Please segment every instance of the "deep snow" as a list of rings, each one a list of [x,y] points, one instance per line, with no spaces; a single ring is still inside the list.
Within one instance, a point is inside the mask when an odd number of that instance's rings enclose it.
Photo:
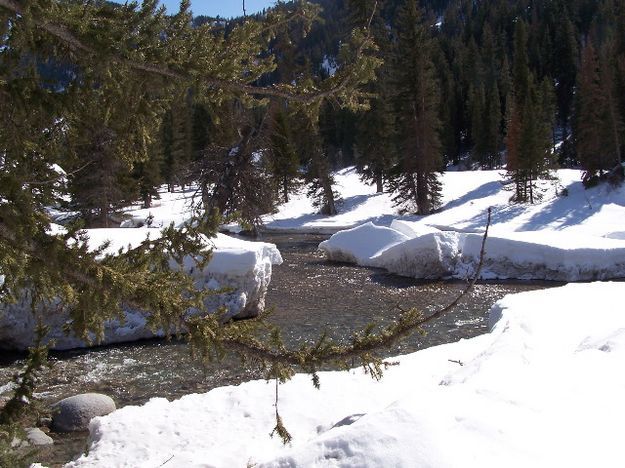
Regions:
[[[93,441],[88,454],[67,467],[152,467],[166,462],[174,466],[256,466],[260,467],[329,466],[481,467],[623,466],[624,458],[620,436],[625,413],[622,397],[625,387],[625,376],[620,370],[625,358],[625,316],[617,305],[623,297],[623,283],[571,284],[561,288],[510,295],[494,305],[492,316],[499,319],[490,334],[429,349],[398,358],[400,365],[389,369],[381,382],[375,382],[360,370],[321,373],[321,390],[314,390],[309,377],[301,374],[280,388],[280,412],[295,441],[286,447],[268,435],[274,423],[273,384],[255,381],[185,397],[173,402],[155,398],[142,407],[125,407],[108,416],[92,420],[90,430]]]
[[[272,266],[282,263],[281,255],[274,244],[240,240],[218,233],[215,238],[205,240],[213,250],[211,259],[203,270],[198,270],[190,258],[185,259],[185,270],[193,276],[197,289],[224,290],[218,294],[208,295],[204,301],[205,310],[199,313],[215,311],[223,305],[226,309],[226,316],[243,318],[256,315],[264,309],[266,292],[271,279]],[[54,342],[54,349],[60,350],[89,346],[85,342],[65,332],[62,327],[68,319],[67,313],[61,312],[50,314],[42,310],[32,314],[28,294],[17,303],[5,305],[0,312],[0,349],[26,349],[32,344],[39,317],[51,328],[46,339]],[[104,338],[99,344],[108,344],[133,341],[165,335],[163,330],[152,331],[148,326],[145,312],[125,307],[123,322],[112,320],[105,323]],[[90,247],[96,247],[110,240],[107,253],[116,253],[120,248],[135,247],[149,236],[154,239],[159,237],[161,229],[144,227],[132,229],[87,229]]]
[[[503,183],[502,174],[497,171],[449,172],[444,174],[444,204],[441,212],[425,217],[402,217],[389,221],[384,217],[338,232],[319,246],[330,259],[383,268],[393,273],[425,279],[452,278],[466,279],[475,273],[481,248],[481,234],[486,227],[488,207],[492,208],[492,219],[481,278],[487,279],[532,279],[566,281],[599,280],[625,278],[625,189],[604,185],[586,191],[579,180],[580,171],[562,170],[557,172],[558,179],[540,182],[541,200],[535,204],[509,204],[510,193]],[[344,173],[344,180],[354,180],[354,174]],[[387,195],[375,195],[381,200]]]

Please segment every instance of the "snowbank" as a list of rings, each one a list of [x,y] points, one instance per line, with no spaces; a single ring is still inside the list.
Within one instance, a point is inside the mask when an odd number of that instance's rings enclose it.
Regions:
[[[492,315],[500,318],[489,334],[397,358],[402,365],[390,368],[381,382],[375,382],[360,370],[321,373],[321,390],[315,390],[307,376],[299,375],[280,388],[280,414],[295,440],[287,448],[268,436],[274,424],[274,386],[260,380],[188,396],[173,402],[154,398],[142,407],[126,407],[90,423],[92,442],[88,453],[67,467],[137,467],[158,466],[166,462],[174,466],[247,466],[270,467],[320,466],[519,467],[586,466],[620,467],[624,463],[620,430],[625,413],[622,396],[625,391],[625,375],[621,371],[625,356],[625,315],[619,305],[625,288],[622,283],[571,284],[561,288],[510,295],[494,305]]]
[[[194,264],[189,258],[185,263],[186,271],[193,276],[197,287],[215,290],[228,288],[227,292],[208,296],[205,300],[205,311],[213,311],[225,305],[229,317],[235,316],[239,318],[254,316],[264,309],[266,292],[271,279],[272,265],[280,264],[283,260],[274,244],[245,241],[219,234],[216,238],[208,240],[214,248],[211,260],[203,270],[194,269]],[[32,342],[39,314],[31,313],[28,297],[24,297],[21,302],[5,306],[0,312],[0,348],[9,349],[26,349]],[[124,321],[113,320],[106,323],[103,344],[134,341],[164,335],[162,330],[153,333],[147,326],[145,312],[126,308]],[[153,238],[159,237],[159,229],[138,228],[136,229],[98,229],[88,230],[91,246],[97,246],[107,240],[111,241],[107,251],[113,253],[123,248],[136,246],[149,235]],[[69,318],[65,313],[55,313],[41,317],[51,329],[49,338],[55,341],[54,349],[68,349],[87,346],[83,341],[64,333],[63,326]]]
[[[329,259],[334,261],[355,262],[353,263],[363,264],[370,258],[375,256],[381,251],[408,240],[408,237],[400,232],[393,229],[374,225],[370,222],[361,226],[334,234],[330,240],[322,242],[319,247],[324,251]]]
[[[400,275],[426,279],[453,278],[464,279],[473,275],[479,261],[482,239],[482,234],[435,230],[433,227],[399,221],[393,223],[390,228],[380,227],[369,223],[347,231],[341,231],[319,245],[329,259],[351,261],[360,265],[382,268]],[[483,270],[480,276],[484,279],[509,279],[571,281],[598,280],[625,278],[625,241],[616,239],[558,232],[516,232],[488,236]],[[369,245],[367,239],[373,239]]]

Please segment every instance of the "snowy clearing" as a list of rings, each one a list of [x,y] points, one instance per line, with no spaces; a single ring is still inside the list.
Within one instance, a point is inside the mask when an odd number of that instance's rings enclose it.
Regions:
[[[400,357],[401,366],[390,368],[378,384],[360,370],[321,373],[321,390],[314,390],[309,377],[301,374],[280,388],[280,413],[295,439],[292,446],[283,447],[277,439],[268,437],[274,424],[274,384],[261,381],[248,382],[236,387],[222,387],[202,395],[190,395],[173,402],[155,398],[142,407],[127,407],[91,422],[92,443],[88,454],[67,467],[139,467],[158,466],[166,461],[173,466],[243,466],[258,462],[258,467],[319,466],[520,467],[585,466],[621,467],[623,460],[619,428],[625,416],[622,395],[625,390],[625,377],[620,369],[625,358],[625,315],[616,306],[622,297],[623,283],[570,284],[561,288],[510,295],[497,303],[491,312],[496,324],[490,334]]]

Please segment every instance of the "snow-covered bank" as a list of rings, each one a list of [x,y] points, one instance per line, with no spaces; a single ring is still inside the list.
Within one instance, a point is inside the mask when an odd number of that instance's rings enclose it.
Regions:
[[[369,222],[388,227],[396,220],[405,221],[422,227],[433,226],[443,230],[452,230],[466,232],[484,232],[487,208],[493,207],[493,216],[491,230],[494,235],[512,232],[543,231],[566,232],[598,237],[625,238],[625,187],[615,188],[604,184],[586,191],[581,182],[582,171],[566,169],[554,171],[554,180],[538,181],[536,192],[540,197],[535,204],[515,204],[510,202],[513,187],[504,184],[505,171],[488,171],[448,172],[442,173],[442,206],[440,211],[425,217],[399,214],[393,204],[389,193],[376,194],[374,186],[362,182],[354,168],[348,168],[334,173],[336,188],[343,200],[338,216],[320,216],[304,193],[292,197],[290,202],[280,206],[278,212],[263,218],[267,230],[333,233]]]
[[[282,259],[275,245],[266,243],[245,241],[220,234],[215,238],[208,241],[213,248],[212,258],[203,270],[194,269],[192,261],[188,263],[187,270],[194,278],[197,287],[214,290],[227,289],[227,292],[207,296],[205,300],[205,311],[211,312],[222,306],[226,307],[228,316],[247,317],[254,316],[264,309],[266,292],[271,279],[272,265],[280,264]],[[0,311],[0,348],[9,349],[25,349],[32,344],[39,315],[51,330],[47,338],[55,342],[54,349],[68,349],[87,346],[85,342],[63,332],[63,326],[69,318],[64,312],[49,314],[32,314],[27,296],[21,302],[4,306]],[[106,323],[103,344],[108,344],[133,341],[163,335],[163,331],[152,332],[147,326],[145,312],[129,309],[125,309],[124,314],[125,320],[120,323],[117,319]],[[102,245],[106,240],[112,241],[107,251],[114,252],[121,248],[136,246],[148,236],[155,238],[159,236],[159,229],[138,228],[136,229],[95,229],[87,231],[92,246]]]
[[[334,234],[330,239],[321,243],[319,247],[330,260],[352,262],[364,266],[383,268],[395,274],[426,279],[455,278],[464,279],[474,275],[479,260],[483,235],[450,231],[440,231],[430,227],[424,228],[415,223],[394,222],[390,228],[377,226],[370,223]],[[486,241],[484,261],[481,279],[506,279],[576,281],[625,278],[625,241],[566,233],[545,231],[541,232],[515,232],[504,234],[490,235]]]
[[[536,191],[540,196],[536,204],[514,204],[510,202],[511,191],[503,184],[504,174],[500,171],[449,172],[442,174],[443,202],[441,211],[425,217],[398,215],[392,206],[389,194],[373,194],[374,188],[362,183],[352,168],[337,172],[336,177],[345,202],[338,217],[330,218],[311,214],[304,201],[298,198],[281,207],[277,214],[267,220],[267,229],[282,229],[307,230],[336,228],[333,237],[319,246],[329,259],[388,269],[392,273],[424,279],[467,278],[474,273],[479,255],[482,234],[486,225],[488,208],[492,208],[492,218],[482,279],[528,279],[574,281],[625,278],[625,187],[599,186],[586,191],[581,182],[581,172],[574,170],[555,170],[556,179],[539,181]],[[352,222],[351,228],[341,227]]]
[[[321,373],[321,390],[314,389],[308,376],[299,375],[280,388],[280,412],[295,441],[288,448],[268,435],[274,424],[274,386],[263,381],[248,382],[236,387],[222,387],[202,395],[190,395],[173,402],[155,398],[142,407],[127,407],[91,422],[92,443],[88,454],[67,467],[148,467],[168,463],[177,466],[313,466],[522,467],[580,466],[622,467],[623,459],[619,429],[625,417],[622,395],[625,390],[625,375],[620,371],[625,358],[625,315],[618,306],[624,290],[623,283],[571,284],[561,288],[507,296],[493,308],[492,315],[499,318],[491,333],[473,339],[436,347],[398,358],[402,365],[390,368],[381,382],[374,382],[360,370]]]

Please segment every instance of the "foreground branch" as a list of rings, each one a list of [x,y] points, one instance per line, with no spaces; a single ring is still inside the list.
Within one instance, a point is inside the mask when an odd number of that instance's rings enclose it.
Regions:
[[[352,75],[348,73],[339,81],[328,89],[299,93],[275,86],[265,87],[255,86],[246,82],[227,80],[208,75],[202,75],[198,77],[204,84],[215,89],[238,93],[242,93],[253,96],[281,98],[305,104],[309,104],[338,94],[347,90],[349,86],[354,84]],[[65,43],[72,52],[81,52],[96,56],[101,55],[92,47],[84,42],[66,27],[40,18],[32,18],[33,24]],[[177,71],[167,66],[156,63],[147,63],[118,56],[114,54],[111,59],[116,63],[137,71],[155,74],[165,78],[180,81],[189,81],[195,78],[193,74]],[[0,7],[10,11],[20,16],[24,15],[24,8],[14,0],[0,0]],[[366,47],[371,43],[371,38],[368,33],[357,50],[355,61],[360,60]]]

